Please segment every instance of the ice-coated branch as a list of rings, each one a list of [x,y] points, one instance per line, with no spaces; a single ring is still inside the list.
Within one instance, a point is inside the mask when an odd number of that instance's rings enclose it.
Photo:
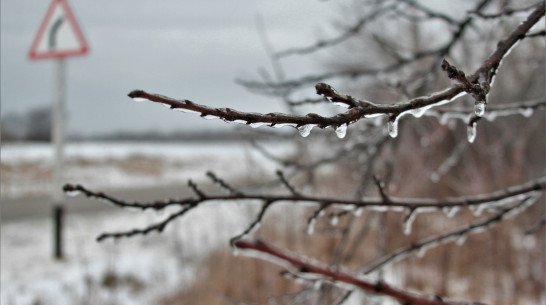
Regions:
[[[469,80],[472,82],[476,79],[479,79],[483,88],[490,86],[503,59],[519,41],[525,38],[529,30],[543,18],[546,12],[546,4],[543,0],[535,6],[535,10],[531,13],[525,21],[524,21],[509,34],[507,38],[499,42],[496,49],[485,61]]]
[[[397,131],[397,119],[403,112],[416,111],[420,114],[430,107],[455,98],[461,93],[467,91],[478,96],[480,103],[476,104],[476,116],[481,117],[485,111],[485,93],[489,92],[490,86],[502,60],[516,44],[520,40],[525,38],[526,32],[544,16],[545,10],[545,5],[541,3],[536,8],[507,38],[498,43],[497,48],[482,65],[478,68],[474,74],[467,76],[444,60],[444,69],[454,78],[461,82],[445,90],[434,93],[429,96],[415,98],[403,103],[384,105],[356,99],[351,96],[339,93],[330,85],[323,83],[318,83],[315,87],[317,94],[324,96],[334,103],[344,104],[349,107],[347,111],[330,117],[326,117],[311,113],[303,116],[279,113],[271,113],[265,114],[244,112],[227,108],[214,108],[198,104],[188,100],[179,100],[157,94],[151,94],[141,90],[132,91],[129,96],[134,99],[140,100],[144,99],[162,104],[172,109],[198,113],[205,118],[219,118],[227,122],[237,122],[255,127],[266,125],[271,127],[288,125],[297,128],[301,128],[302,135],[307,135],[313,126],[321,128],[330,127],[340,131],[337,136],[343,137],[347,126],[365,117],[383,114],[390,117],[389,134],[396,137]],[[468,124],[474,130],[477,118]],[[476,91],[474,87],[479,81],[480,90]]]
[[[449,63],[446,59],[443,59],[441,65],[442,70],[444,70],[449,78],[455,80],[461,84],[464,91],[472,95],[477,103],[485,102],[487,92],[478,84],[476,79],[473,84],[468,80],[465,73]]]
[[[248,194],[235,191],[225,195],[209,195],[199,190],[197,198],[193,197],[146,203],[138,202],[129,202],[118,199],[100,192],[94,192],[80,185],[75,186],[68,184],[64,186],[65,192],[73,194],[81,193],[89,197],[102,199],[122,208],[157,209],[162,209],[168,206],[179,206],[183,209],[173,214],[163,221],[152,225],[144,229],[137,229],[126,232],[101,235],[100,240],[110,237],[128,237],[138,234],[145,234],[152,231],[161,231],[170,222],[203,203],[210,202],[215,203],[229,201],[254,201],[259,200],[265,203],[259,215],[258,220],[262,218],[269,206],[276,202],[290,202],[294,204],[303,204],[307,203],[318,204],[319,207],[308,221],[308,229],[312,232],[314,223],[327,207],[334,205],[351,207],[355,210],[361,208],[398,209],[402,208],[416,212],[420,209],[435,208],[451,208],[467,206],[479,209],[490,204],[502,205],[534,192],[543,191],[546,186],[546,176],[527,183],[491,193],[472,196],[456,197],[442,199],[422,198],[399,198],[390,196],[386,198],[364,198],[359,200],[333,197],[290,194],[291,195],[276,195]],[[247,231],[250,232],[259,221],[253,223]]]
[[[359,274],[367,275],[384,267],[390,264],[405,258],[413,253],[417,252],[418,256],[422,257],[428,249],[433,248],[451,242],[455,242],[460,245],[466,240],[469,235],[482,232],[508,218],[522,212],[537,201],[540,196],[539,192],[526,197],[519,203],[511,207],[505,208],[501,208],[501,211],[494,215],[454,230],[434,236],[422,239],[411,244],[410,246],[397,249],[388,254],[378,258],[369,264],[359,270]],[[334,304],[340,305],[344,303],[353,292],[349,291],[342,296],[341,301]]]
[[[331,99],[334,102],[348,105],[349,109],[345,112],[329,117],[325,117],[314,113],[310,113],[303,116],[279,113],[271,113],[265,114],[245,112],[234,110],[230,108],[213,108],[195,103],[188,100],[179,100],[157,94],[153,94],[140,90],[136,90],[129,93],[129,97],[136,99],[144,99],[165,105],[174,110],[183,110],[198,113],[203,117],[208,118],[218,118],[228,122],[234,122],[254,126],[259,126],[266,125],[270,127],[285,126],[299,127],[312,125],[321,128],[331,127],[337,129],[355,122],[367,116],[382,114],[388,115],[392,117],[396,117],[403,112],[418,109],[439,103],[453,98],[463,91],[462,86],[455,86],[428,96],[415,98],[405,103],[389,105],[375,104],[365,101],[356,99],[348,95],[339,94],[331,85],[320,83],[315,86],[317,93]]]
[[[507,216],[513,216],[514,212],[520,213],[535,202],[541,194],[531,194],[525,198],[519,203],[512,207],[504,208],[500,208],[501,212],[497,213],[492,216],[470,224],[461,228],[435,236],[425,238],[413,243],[407,247],[398,249],[385,256],[379,258],[370,264],[363,268],[360,272],[364,274],[369,274],[389,264],[399,260],[417,251],[419,256],[423,256],[426,250],[450,242],[455,242],[459,243],[465,241],[468,235],[484,232],[488,228],[499,223],[509,217]]]
[[[277,249],[269,245],[262,241],[252,241],[240,240],[235,242],[235,246],[245,254],[256,257],[260,259],[271,261],[281,266],[285,266],[302,276],[319,276],[325,281],[344,286],[348,285],[373,294],[389,296],[407,305],[459,305],[480,304],[475,303],[447,301],[435,296],[429,296],[407,291],[382,281],[374,281],[363,278],[355,274],[343,271],[337,268],[333,268],[326,266],[308,258],[302,257],[284,250]]]

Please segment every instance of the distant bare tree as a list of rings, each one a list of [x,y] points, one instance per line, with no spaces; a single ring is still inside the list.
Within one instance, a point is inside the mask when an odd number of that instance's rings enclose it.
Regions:
[[[274,77],[264,76],[263,80],[239,80],[250,90],[279,97],[289,106],[290,113],[250,113],[228,108],[213,108],[187,100],[176,99],[140,90],[129,92],[130,98],[147,100],[207,118],[217,118],[254,127],[293,127],[304,137],[309,136],[313,128],[334,129],[337,139],[327,133],[318,133],[307,142],[323,143],[320,149],[309,148],[305,158],[285,159],[276,157],[260,144],[255,143],[256,148],[281,165],[283,170],[277,172],[277,182],[286,188],[286,193],[271,192],[266,194],[243,191],[211,172],[206,175],[227,193],[219,195],[203,191],[195,182],[189,180],[188,185],[194,193],[193,197],[152,202],[129,202],[77,185],[65,185],[65,192],[80,192],[88,196],[106,200],[120,207],[162,210],[173,205],[181,208],[160,222],[125,232],[104,233],[97,239],[128,237],[163,231],[170,223],[206,203],[213,204],[226,201],[261,202],[261,208],[246,230],[231,239],[231,245],[240,252],[276,263],[286,269],[285,275],[312,285],[320,284],[318,304],[343,304],[357,288],[368,294],[389,296],[403,304],[479,304],[451,300],[438,294],[412,292],[409,287],[396,287],[381,278],[381,270],[393,263],[453,243],[462,244],[468,238],[482,232],[502,232],[498,227],[509,228],[500,237],[520,240],[529,235],[543,234],[544,216],[543,194],[546,184],[544,154],[544,49],[544,18],[546,6],[543,1],[532,4],[486,0],[457,3],[461,6],[469,5],[462,17],[442,11],[415,0],[372,1],[368,0],[341,22],[354,22],[341,27],[339,35],[306,46],[277,52],[269,49],[275,69]],[[261,224],[272,207],[281,204],[316,206],[307,219],[308,234],[321,233],[322,220],[329,219],[338,237],[326,263],[302,256],[280,246],[273,246],[274,241],[254,240],[250,237]],[[330,49],[338,60],[328,65],[330,70],[285,80],[281,60],[288,56],[308,55]],[[310,113],[298,114],[298,106],[316,107],[317,104],[335,105],[335,115]],[[530,263],[544,271],[544,246],[542,238],[534,251],[539,254]],[[521,278],[527,290],[538,289],[544,285],[544,272],[537,279]],[[315,86],[318,98],[295,99],[299,89]],[[375,249],[373,260],[360,261],[356,252],[363,247]],[[493,238],[476,247],[499,247],[498,239]],[[326,194],[320,189],[326,185],[337,185],[336,194]],[[446,268],[446,259],[429,259],[438,269]],[[458,214],[459,225],[451,227],[442,224]],[[501,261],[503,271],[515,276],[516,269]],[[366,238],[369,229],[376,229],[374,243]],[[326,174],[320,169],[334,165],[335,174]],[[337,88],[327,83],[334,80],[346,88]],[[467,208],[473,215],[460,215]],[[419,120],[407,120],[408,113]],[[467,245],[468,252],[480,252]],[[349,264],[354,271],[350,271],[341,264]],[[407,276],[417,276],[415,269]],[[365,43],[366,57],[361,53]],[[379,225],[370,225],[375,218]],[[295,296],[289,303],[297,303]]]

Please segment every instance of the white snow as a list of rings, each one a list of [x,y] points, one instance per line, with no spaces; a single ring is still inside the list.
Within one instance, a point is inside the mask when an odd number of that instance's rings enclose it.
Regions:
[[[50,218],[3,221],[1,225],[1,277],[0,303],[20,305],[33,304],[155,304],[158,300],[191,284],[197,274],[197,263],[210,251],[221,246],[228,246],[230,238],[244,231],[248,223],[248,206],[228,203],[209,202],[168,225],[162,234],[152,233],[127,239],[98,243],[94,240],[100,233],[122,231],[145,227],[166,217],[176,209],[174,207],[160,213],[125,210],[104,213],[69,214],[65,215],[65,260],[57,261],[52,258],[52,226]],[[79,183],[93,189],[109,189],[172,184],[186,185],[189,178],[197,182],[206,179],[206,170],[213,170],[218,176],[230,181],[234,177],[242,177],[249,173],[256,175],[270,174],[274,178],[276,165],[243,143],[200,144],[121,143],[83,143],[66,145],[66,182]],[[1,145],[1,163],[2,167],[1,186],[3,200],[33,196],[49,196],[53,149],[47,144],[26,143]],[[282,157],[291,151],[291,146],[281,143],[267,146],[268,151]]]
[[[259,175],[266,173],[273,175],[277,165],[243,142],[232,143],[179,143],[174,144],[164,143],[72,143],[67,145],[65,151],[64,182],[84,185],[91,188],[119,189],[163,185],[185,185],[189,179],[199,182],[206,179],[205,172],[211,170],[221,177],[250,174]],[[51,193],[52,184],[50,178],[53,165],[53,149],[49,144],[35,143],[26,143],[22,144],[2,144],[1,149],[2,172],[0,181],[2,199],[47,195]],[[291,145],[283,143],[267,146],[267,150],[276,155],[285,155],[291,151]]]

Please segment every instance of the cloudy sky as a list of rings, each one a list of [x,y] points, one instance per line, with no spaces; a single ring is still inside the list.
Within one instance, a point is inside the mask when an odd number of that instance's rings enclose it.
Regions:
[[[333,1],[297,0],[182,1],[178,0],[148,1],[140,0],[98,1],[69,0],[70,5],[90,47],[90,51],[86,56],[68,58],[67,63],[67,133],[88,135],[131,130],[137,131],[152,130],[165,131],[225,127],[224,122],[204,121],[200,117],[175,112],[151,103],[134,103],[125,95],[133,89],[141,89],[178,98],[187,98],[201,104],[236,108],[247,111],[267,112],[284,110],[278,101],[250,93],[233,82],[236,78],[257,79],[257,68],[270,66],[256,27],[256,16],[260,16],[265,24],[271,41],[276,49],[306,45],[327,34],[339,4]],[[34,61],[28,59],[29,49],[50,4],[48,0],[1,0],[1,111],[3,116],[10,113],[23,113],[34,108],[51,105],[54,94],[54,59]],[[298,57],[286,60],[285,65],[292,76],[301,75],[319,63]]]

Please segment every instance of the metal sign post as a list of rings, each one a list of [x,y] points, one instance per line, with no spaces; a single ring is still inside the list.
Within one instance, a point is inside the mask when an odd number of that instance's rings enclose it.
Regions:
[[[29,58],[34,60],[56,58],[55,77],[55,96],[52,109],[52,121],[51,138],[53,143],[54,157],[53,182],[52,189],[54,240],[54,258],[59,259],[63,258],[62,241],[64,206],[64,195],[62,191],[63,175],[64,120],[64,113],[66,96],[65,57],[83,55],[88,52],[88,45],[70,9],[66,0],[53,0],[39,29],[38,33],[31,46]]]
[[[62,190],[63,163],[64,131],[65,80],[65,61],[63,57],[56,60],[56,81],[55,100],[52,109],[52,122],[51,137],[54,147],[53,191],[52,192],[53,197],[54,245],[54,258],[59,259],[63,258],[62,243],[62,229],[64,209],[64,196]]]

